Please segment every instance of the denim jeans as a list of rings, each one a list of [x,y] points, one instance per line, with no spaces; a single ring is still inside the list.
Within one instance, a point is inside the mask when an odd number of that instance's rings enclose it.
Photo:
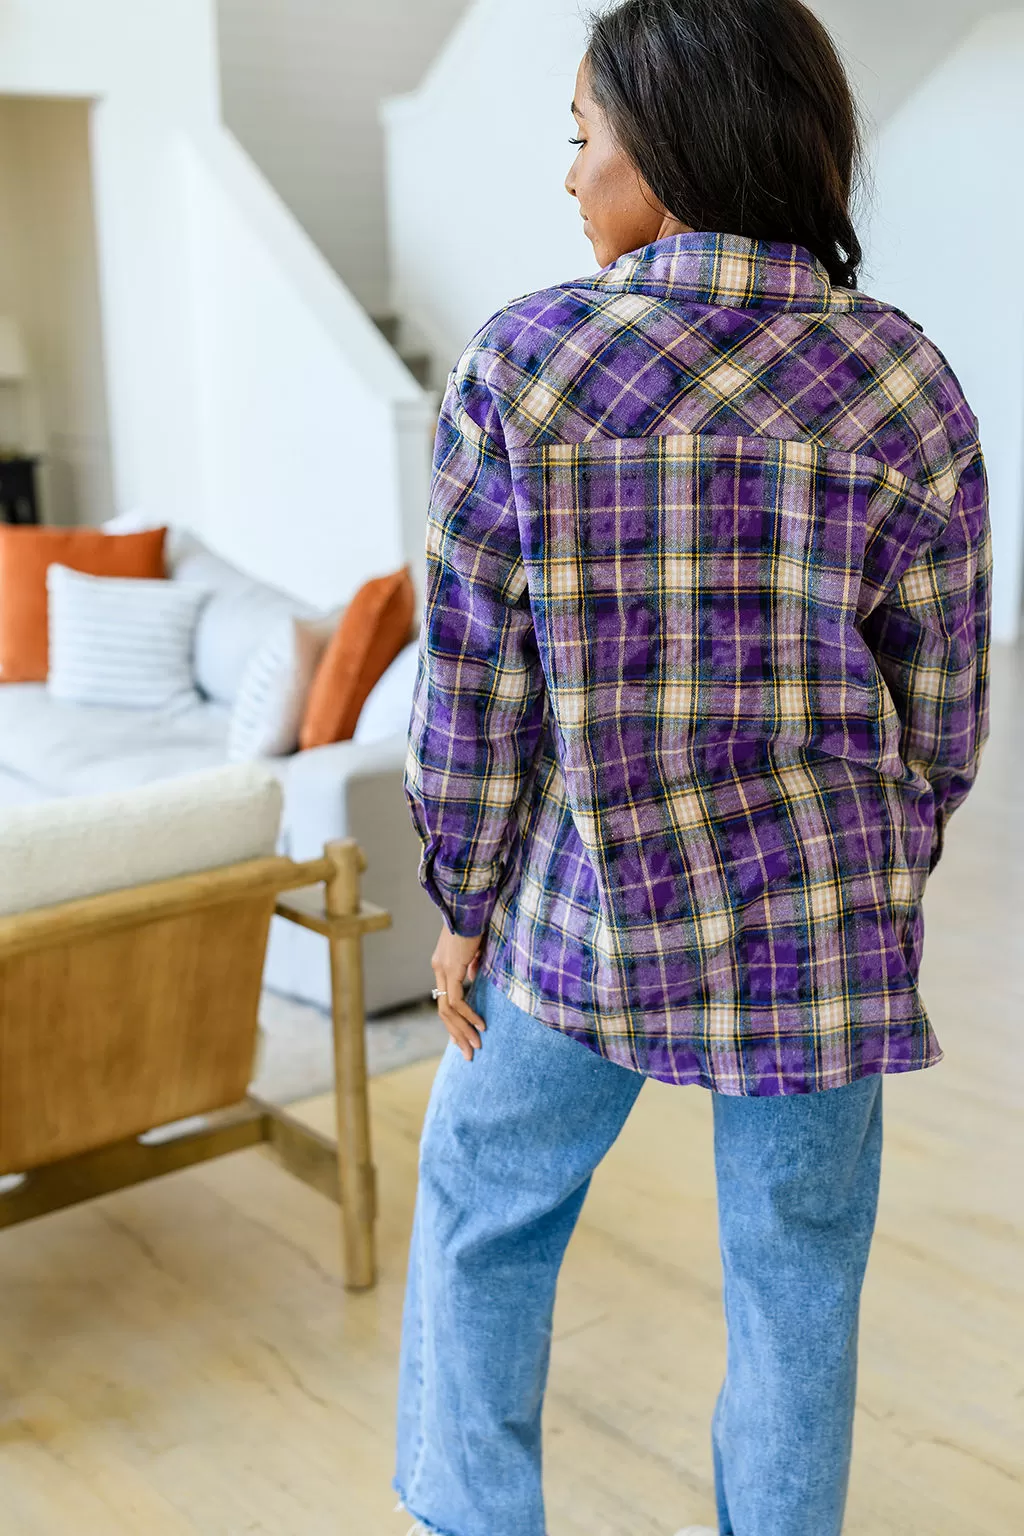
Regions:
[[[541,1479],[541,1425],[557,1275],[594,1171],[619,1135],[644,1080],[522,1013],[490,983],[479,977],[470,996],[488,1027],[472,1064],[450,1044],[437,1076],[424,1128],[403,1332],[396,1488],[412,1516],[443,1536],[545,1536]],[[825,1094],[782,1098],[714,1098],[715,1147],[728,1345],[727,1375],[714,1416],[713,1445],[721,1536],[840,1536],[847,1488],[852,1434],[860,1293],[874,1226],[881,1155],[881,1078],[873,1077]]]

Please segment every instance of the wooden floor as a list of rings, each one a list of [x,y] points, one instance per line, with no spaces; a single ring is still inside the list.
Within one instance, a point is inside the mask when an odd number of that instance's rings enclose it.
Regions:
[[[3,1234],[0,1249],[0,1536],[237,1536],[403,1536],[409,1526],[389,1491],[397,1345],[417,1135],[433,1072],[428,1064],[374,1083],[375,1132],[381,1179],[383,1280],[376,1294],[348,1299],[338,1290],[337,1213],[254,1151]],[[978,797],[961,813],[931,896],[927,991],[948,1059],[936,1072],[887,1084],[888,1151],[880,1227],[866,1294],[856,1461],[847,1536],[1022,1536],[1024,1524],[1024,702],[1020,658],[1001,658],[996,737]],[[707,1096],[649,1084],[625,1135],[599,1174],[567,1262],[560,1298],[547,1422],[550,1536],[670,1536],[681,1522],[712,1518],[707,1424],[723,1361]],[[328,1128],[329,1105],[308,1105],[309,1120]]]

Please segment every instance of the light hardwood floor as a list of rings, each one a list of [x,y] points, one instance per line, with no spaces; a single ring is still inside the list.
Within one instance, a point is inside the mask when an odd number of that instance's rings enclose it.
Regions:
[[[340,1292],[336,1212],[253,1151],[8,1232],[0,1241],[0,1536],[237,1536],[403,1536],[409,1525],[388,1491],[403,1268],[414,1190],[416,1140],[432,1074],[429,1063],[377,1080],[372,1088],[382,1204],[382,1282],[375,1294],[347,1298]],[[1024,1525],[1024,671],[1020,657],[1002,655],[997,674],[997,730],[980,790],[958,819],[931,894],[927,992],[948,1058],[935,1072],[887,1084],[888,1150],[880,1226],[866,1294],[856,1460],[847,1536],[1022,1536]],[[708,1100],[702,1093],[649,1085],[622,1139],[600,1172],[567,1261],[557,1315],[546,1437],[551,1536],[668,1536],[684,1521],[712,1518],[707,1424],[723,1361]],[[331,1105],[317,1100],[304,1110],[313,1124],[330,1129]]]

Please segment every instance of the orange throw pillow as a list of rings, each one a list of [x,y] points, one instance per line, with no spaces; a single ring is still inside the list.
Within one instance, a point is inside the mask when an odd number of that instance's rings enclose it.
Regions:
[[[366,582],[348,605],[320,664],[311,689],[300,734],[300,747],[305,750],[351,738],[369,693],[411,637],[415,604],[414,586],[407,567],[393,574]]]
[[[153,579],[165,577],[164,554],[165,527],[136,534],[110,535],[94,529],[0,526],[0,682],[45,682],[48,672],[48,611],[46,573],[49,566],[56,563],[93,576]]]

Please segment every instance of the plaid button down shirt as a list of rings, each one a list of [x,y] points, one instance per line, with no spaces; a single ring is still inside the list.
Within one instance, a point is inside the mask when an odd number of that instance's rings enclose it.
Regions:
[[[824,269],[803,249],[700,233],[661,241],[590,278],[533,295],[500,312],[469,347],[452,377],[441,416],[428,530],[428,586],[405,789],[423,845],[421,880],[457,934],[487,934],[481,970],[521,1008],[624,1066],[676,1083],[699,1083],[727,1094],[799,1093],[834,1088],[868,1074],[924,1068],[940,1056],[917,990],[924,886],[950,814],[969,791],[986,734],[990,563],[986,480],[975,420],[945,360],[904,315],[861,294],[832,288]]]

